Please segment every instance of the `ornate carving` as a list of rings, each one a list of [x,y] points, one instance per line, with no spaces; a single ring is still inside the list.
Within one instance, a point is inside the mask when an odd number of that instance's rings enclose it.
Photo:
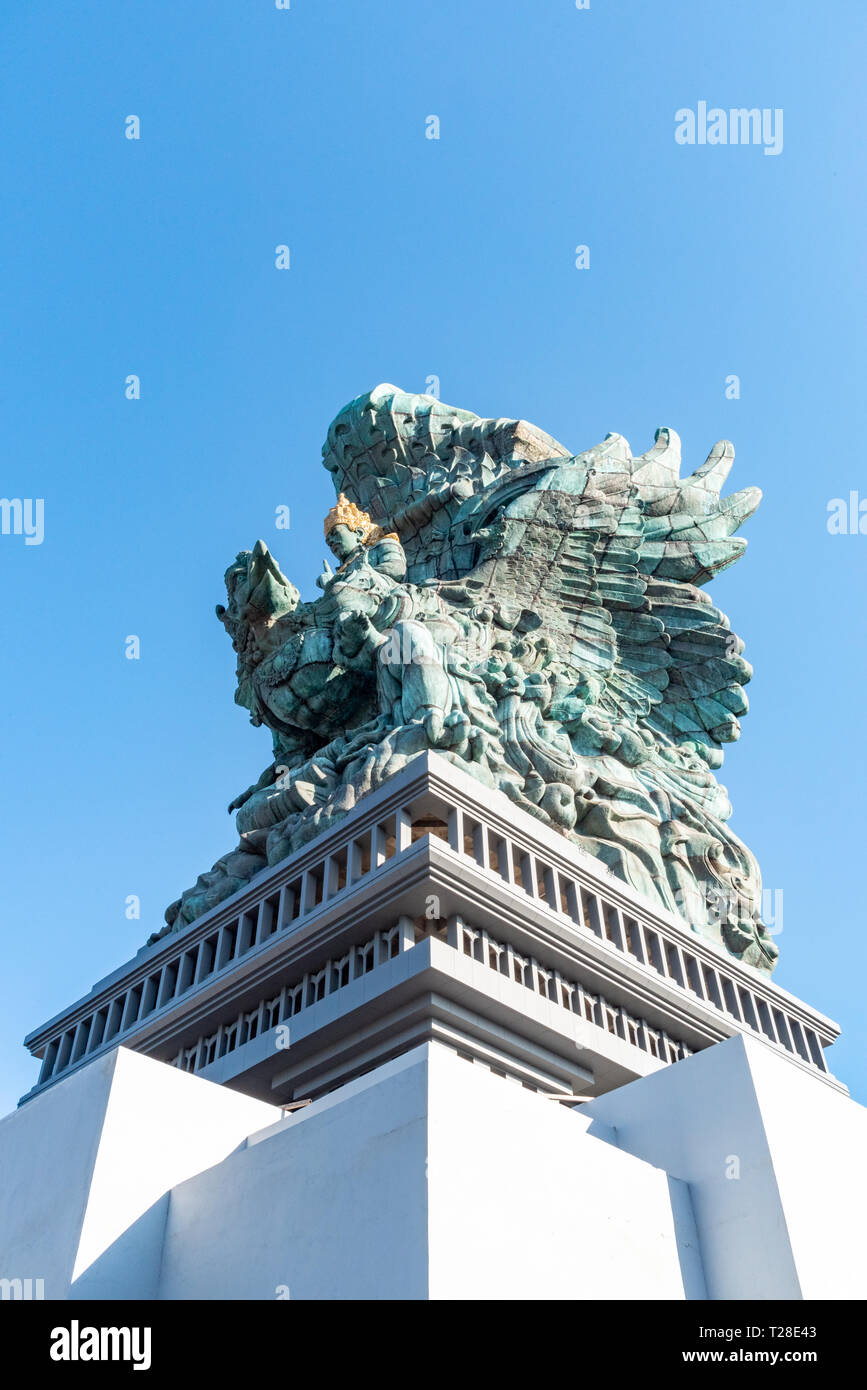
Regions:
[[[167,930],[193,920],[267,864],[274,864],[327,827],[423,749],[433,748],[594,854],[638,891],[685,917],[704,935],[759,970],[771,971],[778,952],[760,918],[761,879],[754,857],[727,827],[729,799],[714,775],[747,707],[743,688],[752,675],[739,640],[699,586],[740,557],[746,545],[733,534],[761,500],[754,487],[721,499],[734,450],[723,441],[693,475],[681,480],[679,437],[659,429],[652,449],[636,458],[619,434],[577,456],[525,421],[491,420],[386,385],[350,403],[332,423],[322,454],[339,494],[325,521],[325,535],[339,568],[324,565],[316,601],[303,603],[262,542],[239,556],[226,573],[228,604],[217,609],[238,653],[236,701],[272,733],[273,761],[255,784],[233,801],[241,843],[167,910]]]
[[[369,546],[385,538],[398,540],[396,533],[386,533],[374,523],[368,513],[359,508],[341,492],[337,503],[326,515],[323,528],[326,541],[334,529],[339,526],[345,526],[357,532],[362,543]]]

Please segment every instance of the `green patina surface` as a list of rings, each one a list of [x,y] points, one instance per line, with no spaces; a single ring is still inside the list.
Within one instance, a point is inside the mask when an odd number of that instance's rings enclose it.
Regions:
[[[732,808],[714,774],[748,707],[743,688],[752,674],[726,618],[699,587],[742,555],[746,543],[732,536],[761,500],[754,487],[720,498],[734,450],[723,441],[693,475],[681,480],[679,439],[661,429],[651,450],[635,458],[619,434],[577,456],[525,421],[491,420],[385,384],[350,403],[331,424],[323,454],[340,499],[326,520],[327,539],[338,565],[323,567],[320,598],[304,604],[261,540],[226,571],[227,605],[217,610],[238,654],[236,701],[272,733],[273,757],[260,779],[233,802],[240,843],[166,911],[167,930],[178,930],[338,820],[424,749],[434,749],[592,853],[641,893],[683,916],[704,936],[759,970],[772,971],[778,952],[760,918],[761,882],[757,861],[726,825]]]

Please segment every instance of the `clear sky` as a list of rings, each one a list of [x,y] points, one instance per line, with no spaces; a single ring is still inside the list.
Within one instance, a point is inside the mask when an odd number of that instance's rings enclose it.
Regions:
[[[136,951],[172,900],[236,841],[225,806],[270,760],[269,740],[233,702],[234,653],[214,613],[227,563],[261,536],[308,598],[325,552],[320,521],[334,498],[319,453],[329,420],[350,399],[383,380],[420,392],[437,375],[443,400],[488,416],[525,417],[577,451],[618,430],[642,453],[661,424],[681,433],[687,472],[724,436],[738,449],[729,486],[764,489],[745,557],[709,589],[746,641],[752,708],[723,768],[737,832],[758,856],[767,888],[784,893],[778,982],[843,1025],[831,1068],[866,1101],[864,976],[866,535],[829,535],[828,500],[867,492],[864,456],[864,0],[593,1],[582,11],[570,0],[295,0],[283,11],[271,0],[5,1],[0,12],[3,495],[45,501],[43,543],[2,534],[4,683],[0,1113],[8,1111],[37,1075],[20,1039]],[[677,143],[675,113],[699,106],[783,111],[783,147]],[[128,894],[141,897],[142,920],[124,917]],[[291,531],[274,529],[278,506],[291,507]],[[125,638],[140,637],[141,660],[125,659]],[[290,270],[275,268],[275,247],[290,246]],[[140,376],[140,400],[125,399],[128,375]],[[127,116],[140,117],[140,140],[125,138]],[[576,245],[589,246],[589,268],[576,269]]]

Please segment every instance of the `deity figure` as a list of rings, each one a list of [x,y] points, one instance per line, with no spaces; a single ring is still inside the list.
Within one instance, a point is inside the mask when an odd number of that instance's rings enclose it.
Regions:
[[[338,495],[323,524],[336,567],[324,562],[317,600],[305,604],[261,541],[226,571],[227,605],[216,609],[238,655],[236,701],[272,733],[272,759],[257,781],[232,800],[240,843],[167,910],[165,930],[178,930],[262,870],[305,844],[423,751],[431,748],[595,856],[639,892],[757,970],[771,972],[779,952],[761,918],[761,880],[756,860],[726,825],[732,810],[717,777],[725,743],[738,738],[751,673],[740,641],[700,587],[742,555],[746,544],[733,535],[759,503],[757,488],[721,497],[734,450],[723,441],[690,477],[680,478],[680,442],[672,430],[658,430],[653,448],[636,457],[619,434],[578,455],[524,420],[489,419],[386,385],[348,404],[331,425],[322,454]]]
[[[325,540],[339,562],[338,574],[346,578],[356,569],[367,563],[384,575],[398,582],[403,581],[406,575],[406,562],[403,548],[396,533],[385,533],[373,523],[370,517],[341,493],[335,506],[327,513],[324,524]],[[318,587],[326,589],[336,576],[326,560],[322,572],[316,582]]]

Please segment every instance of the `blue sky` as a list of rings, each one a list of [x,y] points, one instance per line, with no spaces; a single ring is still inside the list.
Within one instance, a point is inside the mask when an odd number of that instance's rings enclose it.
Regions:
[[[445,401],[491,416],[523,416],[579,451],[616,429],[641,453],[662,424],[681,433],[687,472],[724,436],[738,449],[730,486],[764,489],[745,557],[709,590],[746,641],[752,709],[721,773],[734,805],[733,828],[758,856],[766,886],[785,895],[778,982],[843,1024],[831,1068],[867,1101],[863,950],[865,589],[867,536],[827,534],[827,501],[867,487],[858,439],[864,428],[864,6],[856,0],[787,3],[595,0],[582,12],[569,0],[441,0],[436,4],[338,0],[209,0],[209,4],[7,1],[0,15],[2,164],[2,494],[46,500],[43,544],[2,535],[4,657],[3,960],[0,1020],[0,1114],[9,1110],[37,1076],[21,1037],[135,952],[176,896],[235,841],[226,805],[270,761],[268,738],[232,703],[234,656],[214,613],[226,564],[261,535],[307,597],[325,554],[320,520],[333,499],[319,453],[328,423],[343,403],[382,380],[418,391],[436,374]],[[784,149],[677,144],[674,112],[698,104],[783,110]],[[142,921],[125,919],[126,895],[141,896]],[[126,635],[141,637],[141,660],[124,659]],[[275,269],[276,245],[290,246],[291,270]],[[291,507],[291,531],[274,529],[279,505]],[[124,138],[127,115],[140,117],[141,139]],[[576,245],[590,246],[590,268],[575,269]],[[140,401],[123,394],[130,373],[141,378]],[[425,139],[427,116],[439,116],[440,140]],[[729,375],[740,377],[740,399],[725,398]]]

